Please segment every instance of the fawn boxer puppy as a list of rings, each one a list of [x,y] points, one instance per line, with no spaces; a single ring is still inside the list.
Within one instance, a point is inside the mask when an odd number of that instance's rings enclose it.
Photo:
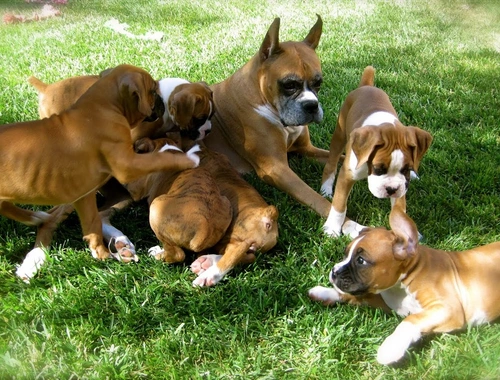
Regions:
[[[231,163],[241,173],[255,170],[258,176],[267,183],[285,192],[301,203],[311,208],[323,217],[327,217],[331,207],[330,202],[316,192],[294,173],[288,164],[287,153],[295,152],[326,162],[329,151],[317,148],[311,144],[307,123],[320,122],[323,117],[323,111],[318,100],[318,94],[322,81],[322,74],[320,62],[315,50],[318,45],[322,32],[322,21],[320,16],[303,41],[291,41],[279,43],[280,18],[275,19],[266,34],[259,50],[248,63],[224,81],[211,86],[214,93],[215,113],[212,119],[212,132],[205,140],[206,146],[229,157]]]
[[[186,80],[177,78],[167,78],[159,81],[159,90],[155,97],[154,113],[132,129],[132,137],[133,141],[146,137],[156,137],[163,136],[165,132],[177,129],[193,140],[202,140],[211,128],[210,118],[214,111],[212,91],[205,82],[190,82]],[[71,77],[48,85],[32,75],[28,80],[38,92],[39,100],[39,110],[40,118],[44,118],[64,111],[76,102],[85,91],[101,77],[113,69],[104,70],[100,75],[92,75]]]
[[[184,253],[181,248],[186,248],[198,252],[212,248],[219,254],[208,254],[201,256],[191,264],[191,270],[199,276],[192,282],[194,286],[211,286],[217,284],[235,265],[253,263],[256,251],[266,252],[275,246],[278,236],[278,212],[276,208],[267,204],[256,190],[240,176],[224,155],[202,147],[200,165],[194,170],[189,170],[174,176],[165,172],[153,174],[126,187],[136,201],[147,196],[150,206],[150,224],[157,237],[163,244],[163,248],[153,246],[149,253],[158,259],[170,262],[184,261]],[[151,145],[156,149],[165,141],[161,139]],[[227,214],[228,208],[225,204],[228,199],[231,213]],[[161,149],[178,149],[177,147],[167,146]],[[222,226],[226,227],[221,237]]]
[[[368,66],[364,71],[358,88],[348,95],[340,110],[335,131],[332,137],[329,158],[323,172],[321,192],[326,195],[331,196],[339,159],[345,148],[345,157],[338,176],[330,212],[323,228],[328,235],[336,237],[343,233],[355,238],[364,227],[346,218],[348,196],[355,182],[367,178],[370,192],[377,198],[390,198],[392,206],[397,202],[406,210],[405,194],[408,188],[411,173],[417,171],[421,160],[431,144],[432,137],[428,132],[416,127],[406,127],[400,122],[387,94],[374,86],[374,67]]]
[[[50,220],[52,215],[41,211],[34,212],[17,207],[13,203],[45,205],[72,204],[79,215],[84,237],[88,243],[94,257],[104,259],[109,257],[109,252],[103,243],[101,220],[98,215],[94,191],[101,186],[112,176],[122,183],[130,182],[153,171],[166,170],[183,170],[197,166],[199,159],[196,155],[177,155],[167,152],[159,152],[148,155],[134,153],[130,130],[151,114],[159,84],[144,70],[130,65],[119,65],[101,78],[84,93],[73,106],[59,114],[41,120],[11,124],[0,127],[0,170],[2,177],[0,184],[0,214],[29,225],[39,225]],[[25,268],[30,270],[43,262],[45,256],[38,246],[36,253],[29,256]],[[23,272],[23,264],[16,273],[26,281],[31,273]]]
[[[339,302],[347,302],[353,304],[363,304],[395,311],[405,318],[378,349],[377,360],[382,364],[394,363],[401,359],[410,345],[426,334],[448,332],[465,328],[468,325],[477,325],[492,321],[500,316],[500,295],[496,290],[500,277],[500,266],[496,265],[500,260],[500,242],[490,244],[460,252],[448,252],[419,245],[417,228],[399,204],[393,208],[390,215],[391,232],[383,228],[366,229],[347,246],[344,260],[334,266],[330,274],[330,281],[335,288],[316,286],[309,291],[309,296],[313,299],[328,304]]]
[[[150,206],[149,211],[149,219],[151,228],[163,246],[152,247],[149,251],[156,259],[171,263],[182,262],[185,258],[184,248],[197,253],[207,250],[217,244],[226,233],[232,218],[232,207],[227,197],[222,194],[215,180],[210,173],[204,166],[207,159],[206,149],[202,149],[200,167],[179,172],[160,172],[151,174],[131,183],[126,186],[132,198],[137,201],[146,197]],[[165,150],[181,151],[178,147],[178,143],[168,138],[151,139],[144,138],[137,141],[135,145],[136,151],[145,152],[151,152]]]

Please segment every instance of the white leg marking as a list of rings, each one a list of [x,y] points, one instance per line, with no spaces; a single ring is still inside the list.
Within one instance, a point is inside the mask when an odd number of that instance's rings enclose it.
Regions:
[[[222,279],[225,274],[221,272],[215,263],[209,268],[203,272],[193,281],[192,285],[196,287],[196,286],[203,287],[208,286],[212,286],[218,283]]]
[[[348,220],[343,224],[342,229],[342,233],[347,236],[351,237],[353,239],[359,236],[360,233],[366,226],[360,224],[352,220]]]
[[[341,235],[342,227],[344,223],[346,212],[341,213],[336,211],[332,206],[328,217],[323,227],[323,231],[328,235],[332,237],[338,237]]]
[[[338,291],[333,288],[329,288],[321,286],[315,286],[308,291],[308,296],[313,300],[329,305],[333,304],[337,302],[341,301],[340,295]]]
[[[160,152],[169,151],[177,151],[181,152],[183,151],[179,148],[173,145],[171,145],[167,143],[158,151]]]
[[[186,153],[189,159],[190,159],[195,163],[195,167],[197,167],[198,166],[200,161],[200,157],[194,153],[201,151],[201,147],[200,149],[199,145],[195,145],[190,149],[186,152]]]
[[[26,256],[23,262],[16,271],[16,275],[24,281],[24,282],[29,283],[30,279],[35,275],[40,268],[46,261],[46,254],[42,248],[37,247],[31,250]]]
[[[377,354],[377,361],[381,364],[387,365],[396,362],[402,358],[410,345],[420,339],[421,333],[418,327],[409,322],[402,321],[398,326],[394,332],[388,337],[387,337],[379,348]]]
[[[331,198],[333,194],[333,186],[335,179],[336,174],[332,173],[323,183],[320,190],[321,194],[326,197],[330,197]]]
[[[158,259],[157,255],[164,253],[164,251],[161,247],[157,245],[158,246],[154,246],[148,249],[148,253],[149,255],[154,257],[157,259]]]

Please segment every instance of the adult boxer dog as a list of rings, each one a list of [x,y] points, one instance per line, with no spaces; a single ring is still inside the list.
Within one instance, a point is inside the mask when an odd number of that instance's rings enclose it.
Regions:
[[[17,207],[13,203],[45,205],[72,204],[79,215],[84,237],[94,257],[104,259],[109,258],[109,250],[103,245],[102,228],[96,205],[95,190],[101,186],[112,176],[122,183],[130,182],[153,171],[168,170],[183,170],[197,166],[199,159],[195,154],[174,155],[168,152],[159,152],[148,155],[134,153],[130,130],[151,114],[159,84],[145,70],[129,65],[120,65],[110,71],[91,86],[72,107],[56,115],[41,120],[4,125],[0,129],[0,170],[3,179],[0,183],[0,214],[26,224],[38,226],[51,219],[51,215],[41,211],[30,211]],[[18,269],[17,274],[27,281],[31,272],[23,272],[23,267],[29,270],[42,264],[46,255],[39,246],[27,255],[27,261]]]
[[[278,212],[276,207],[267,204],[257,191],[233,168],[225,155],[208,150],[202,146],[200,164],[197,168],[173,175],[167,172],[152,173],[147,177],[126,186],[135,201],[147,197],[150,207],[150,225],[163,246],[152,247],[149,251],[155,258],[169,262],[178,262],[184,260],[184,249],[200,252],[210,249],[218,254],[205,254],[197,258],[191,265],[191,270],[199,276],[193,281],[193,285],[202,287],[216,285],[235,265],[254,263],[256,251],[266,252],[275,246],[278,236]],[[156,150],[163,144],[165,139],[158,139],[151,142],[149,148],[144,147],[147,142],[138,141],[137,148],[145,151]],[[160,149],[171,149],[178,150],[177,146],[165,146]]]
[[[287,153],[293,152],[305,155],[326,162],[328,155],[328,151],[314,147],[311,143],[307,123],[320,122],[323,116],[323,112],[318,100],[318,93],[322,80],[321,64],[315,50],[318,45],[322,31],[322,21],[319,15],[317,21],[303,41],[299,42],[291,41],[280,43],[279,38],[280,19],[276,18],[268,30],[259,50],[248,63],[227,79],[211,87],[214,93],[215,113],[212,122],[212,133],[204,140],[207,147],[228,156],[233,166],[242,173],[254,170],[261,179],[287,193],[301,203],[311,208],[322,216],[327,217],[330,210],[330,202],[312,189],[296,175],[288,165]]]
[[[160,80],[158,93],[155,99],[154,113],[132,129],[132,137],[133,141],[146,137],[160,137],[169,131],[178,130],[193,140],[202,140],[211,128],[210,118],[214,111],[212,91],[205,82],[190,82],[184,79],[176,78],[166,78]],[[99,75],[91,75],[71,77],[48,85],[32,75],[27,81],[38,91],[39,103],[39,112],[40,118],[45,118],[54,114],[58,114],[72,105],[101,77],[113,69],[107,69]]]
[[[392,231],[382,228],[366,229],[348,245],[343,261],[335,265],[330,274],[330,281],[335,288],[316,286],[309,291],[309,296],[313,299],[328,304],[339,302],[347,302],[353,304],[363,304],[395,311],[405,318],[378,349],[377,360],[382,364],[394,363],[401,359],[410,345],[418,340],[425,334],[448,332],[465,328],[468,325],[477,325],[492,321],[500,316],[500,294],[495,290],[500,279],[500,267],[496,264],[500,259],[500,242],[490,244],[460,252],[450,252],[419,245],[417,228],[415,224],[406,214],[399,204],[393,208],[390,215],[390,224]]]
[[[353,221],[346,218],[348,196],[355,182],[367,178],[369,190],[376,198],[390,198],[392,207],[396,202],[401,204],[403,209],[406,210],[406,194],[412,172],[417,172],[421,160],[432,142],[432,136],[427,132],[417,127],[405,126],[400,122],[387,94],[379,88],[374,87],[374,68],[368,65],[363,72],[359,87],[348,95],[340,110],[336,128],[332,137],[329,158],[323,172],[321,193],[331,196],[339,159],[345,148],[345,157],[336,183],[330,212],[323,228],[328,235],[338,237],[343,233],[355,238],[364,227]]]

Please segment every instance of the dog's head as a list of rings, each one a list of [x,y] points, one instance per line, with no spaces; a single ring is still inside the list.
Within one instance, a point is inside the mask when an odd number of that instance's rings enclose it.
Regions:
[[[182,135],[192,140],[201,140],[211,131],[211,122],[210,120],[214,113],[213,93],[207,84],[203,82],[194,82],[192,83],[185,83],[177,85],[172,91],[167,102],[169,115],[174,125],[179,128]]]
[[[428,132],[416,127],[405,127],[401,125],[383,124],[379,126],[365,126],[354,130],[349,137],[352,151],[349,164],[353,172],[359,170],[362,166],[366,165],[369,188],[373,195],[379,198],[399,198],[406,194],[412,172],[417,172],[421,159],[429,147],[432,141],[432,137]]]
[[[416,225],[398,205],[391,210],[390,221],[391,231],[384,228],[366,228],[363,232],[346,247],[344,260],[335,265],[330,273],[330,282],[341,292],[357,296],[378,293],[395,285],[405,277],[410,263],[417,256],[418,234]]]
[[[322,81],[322,74],[320,61],[315,51],[322,33],[322,18],[318,15],[317,21],[303,41],[295,41],[279,42],[279,33],[280,19],[276,18],[270,27],[266,35],[256,58],[259,62],[260,68],[259,72],[260,90],[267,101],[277,112],[281,121],[284,126],[294,126],[307,124],[313,122],[320,122],[323,117],[323,111],[318,99],[318,94]]]
[[[116,81],[118,88],[119,100],[123,109],[123,113],[132,127],[134,127],[146,118],[151,117],[155,109],[155,105],[159,94],[159,89],[158,82],[153,79],[149,73],[141,68],[130,65],[123,64],[104,71],[100,74],[101,80],[112,81]]]

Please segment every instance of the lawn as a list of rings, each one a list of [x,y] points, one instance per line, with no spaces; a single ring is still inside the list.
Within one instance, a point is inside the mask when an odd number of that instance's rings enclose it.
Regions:
[[[83,243],[77,217],[73,215],[58,229],[48,262],[28,286],[14,276],[14,270],[34,244],[35,229],[0,217],[0,379],[128,379],[143,378],[190,379],[500,379],[500,324],[477,327],[458,333],[427,337],[410,349],[404,360],[394,366],[384,367],[375,362],[376,349],[398,324],[401,318],[376,310],[342,305],[328,308],[308,300],[307,290],[316,285],[328,285],[328,270],[341,259],[349,238],[330,239],[321,232],[325,220],[251,174],[245,177],[280,213],[280,239],[274,250],[259,256],[254,264],[234,270],[216,287],[201,290],[190,286],[194,276],[187,265],[168,265],[147,257],[147,249],[158,243],[149,227],[146,203],[139,203],[113,220],[135,243],[142,260],[128,266],[115,261],[96,262]],[[435,138],[419,169],[420,180],[412,182],[408,194],[408,211],[424,237],[422,244],[455,251],[500,240],[500,5],[490,1],[315,0],[307,1],[208,0],[198,3],[180,0],[157,1],[69,0],[58,17],[36,22],[0,25],[0,124],[38,118],[36,91],[26,82],[31,74],[49,83],[74,75],[93,74],[125,62],[145,68],[156,78],[178,77],[215,84],[232,74],[256,52],[273,18],[281,17],[281,40],[304,38],[320,13],[325,24],[318,52],[325,77],[320,96],[325,115],[323,123],[310,126],[313,143],[328,149],[340,105],[348,92],[356,87],[365,65],[376,67],[376,85],[387,92],[403,123],[428,130]],[[369,226],[388,226],[389,201],[376,199],[370,194],[365,183],[357,183],[349,200],[348,215]],[[311,160],[290,156],[290,165],[312,188],[320,189],[322,166]],[[30,15],[42,6],[18,1],[2,1],[0,12]],[[129,25],[127,36],[106,26],[112,18]],[[149,32],[164,33],[160,39],[140,39]]]

